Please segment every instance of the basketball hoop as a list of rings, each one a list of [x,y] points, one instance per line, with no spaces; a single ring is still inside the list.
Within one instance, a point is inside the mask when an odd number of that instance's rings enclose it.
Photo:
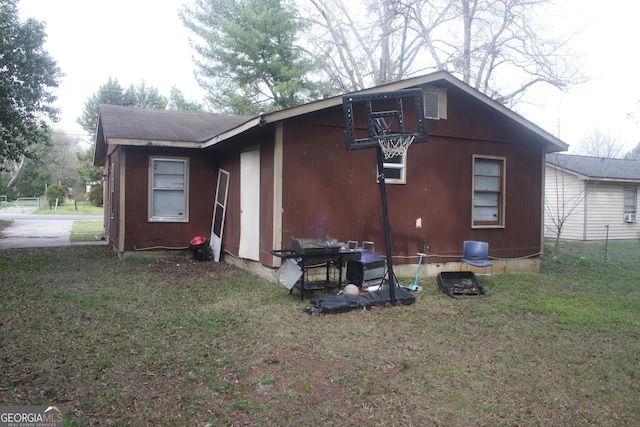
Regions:
[[[384,137],[377,140],[380,146],[385,159],[389,159],[401,155],[405,155],[408,148],[415,139],[415,135],[393,135],[395,136]]]

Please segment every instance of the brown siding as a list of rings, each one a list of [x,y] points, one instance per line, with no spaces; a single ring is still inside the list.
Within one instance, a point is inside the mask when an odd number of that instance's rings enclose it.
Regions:
[[[125,251],[130,251],[172,248],[186,248],[193,237],[199,235],[209,238],[211,231],[212,209],[216,186],[217,174],[217,168],[212,158],[204,155],[203,151],[170,149],[154,149],[134,147],[128,147],[126,159],[126,187],[125,198],[126,220],[126,234]],[[148,222],[149,157],[159,155],[164,156],[189,157],[189,223]]]
[[[223,250],[234,256],[238,255],[241,231],[240,220],[240,155],[245,149],[260,144],[261,185],[260,194],[260,261],[266,265],[271,265],[271,256],[269,252],[273,247],[272,241],[273,227],[273,185],[274,175],[273,162],[274,132],[272,128],[260,128],[256,131],[248,132],[240,138],[235,139],[232,145],[226,145],[222,151],[217,146],[207,151],[220,160],[216,167],[215,172],[217,178],[218,167],[227,170],[230,174],[229,190],[227,204],[223,240]]]
[[[120,158],[121,148],[113,146],[108,146],[109,155],[105,164],[104,174],[106,178],[103,183],[104,223],[107,227],[109,242],[114,248],[118,248],[119,244],[119,229],[118,214],[120,206],[118,196],[120,193],[120,169],[121,163]],[[109,191],[111,168],[112,163],[114,166],[114,200],[112,201],[115,214],[114,218],[111,218]]]
[[[264,264],[270,264],[272,258],[269,252],[273,247],[273,228],[274,220],[273,216],[274,202],[274,141],[272,133],[261,146],[261,180],[261,188],[260,193],[261,197],[260,210],[260,261]]]
[[[469,239],[484,240],[490,242],[490,255],[498,257],[519,257],[537,253],[540,249],[540,237],[542,141],[478,101],[467,99],[450,90],[448,100],[448,120],[429,121],[429,142],[412,144],[408,153],[406,184],[387,184],[387,192],[392,246],[394,256],[413,256],[429,247],[429,253],[448,256],[455,261],[461,254],[462,242]],[[290,247],[292,237],[321,237],[328,235],[342,240],[374,240],[378,252],[384,251],[381,199],[376,179],[376,149],[346,151],[341,109],[314,114],[313,120],[304,117],[287,122],[285,128],[283,200],[283,246]],[[489,229],[471,229],[472,161],[474,154],[506,157],[506,206],[505,228]],[[416,218],[422,218],[422,228],[416,228]],[[434,263],[448,258],[433,258]]]

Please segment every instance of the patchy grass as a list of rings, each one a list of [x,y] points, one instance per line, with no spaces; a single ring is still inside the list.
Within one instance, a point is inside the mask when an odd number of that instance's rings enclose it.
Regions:
[[[10,205],[26,207],[37,207],[38,202],[36,198],[19,198],[12,202],[9,202]]]
[[[603,262],[597,257],[566,249],[543,260],[544,274],[508,274],[479,278],[489,293],[488,298],[456,300],[439,293],[434,279],[423,280],[414,305],[351,312],[339,315],[311,316],[302,312],[308,304],[279,285],[271,285],[226,264],[185,260],[115,259],[107,247],[78,247],[0,251],[0,293],[0,344],[3,349],[0,374],[0,402],[4,405],[55,404],[64,406],[70,425],[179,425],[202,426],[374,425],[378,426],[481,425],[637,426],[640,422],[640,292],[639,241],[621,249],[630,261]]]
[[[72,243],[96,241],[97,240],[104,236],[104,228],[102,219],[97,221],[74,221],[71,230],[70,240]]]
[[[0,236],[2,235],[2,231],[13,223],[13,220],[11,219],[0,219]]]
[[[80,202],[68,201],[63,204],[56,207],[40,209],[34,212],[35,215],[103,215],[104,209],[103,207],[97,207],[87,202]]]

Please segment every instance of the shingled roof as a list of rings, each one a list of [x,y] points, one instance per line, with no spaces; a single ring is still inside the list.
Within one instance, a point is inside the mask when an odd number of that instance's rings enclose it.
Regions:
[[[252,118],[248,116],[225,115],[203,112],[169,110],[147,109],[114,105],[100,105],[99,110],[97,136],[94,158],[94,165],[100,165],[104,160],[107,144],[126,145],[148,145],[169,146],[191,148],[202,148],[204,143],[217,135],[235,128]]]
[[[584,179],[593,180],[632,181],[640,182],[640,160],[633,160],[593,157],[553,153],[545,155],[547,163],[558,168],[575,173]]]
[[[111,105],[100,105],[99,110],[99,115],[105,139],[114,138],[167,141],[203,142],[248,120],[251,117],[215,114],[202,112],[149,109]]]

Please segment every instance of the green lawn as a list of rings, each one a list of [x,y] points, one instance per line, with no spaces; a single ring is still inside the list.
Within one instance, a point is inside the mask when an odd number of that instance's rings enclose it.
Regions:
[[[98,240],[104,236],[104,231],[103,220],[94,221],[74,221],[71,230],[70,241],[73,243],[94,241]]]
[[[97,207],[85,202],[78,202],[68,201],[63,204],[56,207],[48,207],[35,211],[34,214],[41,215],[103,215],[104,209],[103,207]]]
[[[438,293],[435,278],[420,280],[424,290],[413,305],[321,316],[305,314],[308,303],[279,285],[271,284],[226,264],[178,259],[116,259],[108,247],[96,246],[0,251],[0,293],[0,344],[3,350],[0,374],[0,404],[5,405],[61,405],[67,415],[67,425],[284,426],[327,425],[366,426],[640,426],[640,242],[611,244],[609,262],[604,263],[602,244],[566,244],[543,259],[543,274],[505,274],[479,278],[489,294],[486,298],[457,300]]]

